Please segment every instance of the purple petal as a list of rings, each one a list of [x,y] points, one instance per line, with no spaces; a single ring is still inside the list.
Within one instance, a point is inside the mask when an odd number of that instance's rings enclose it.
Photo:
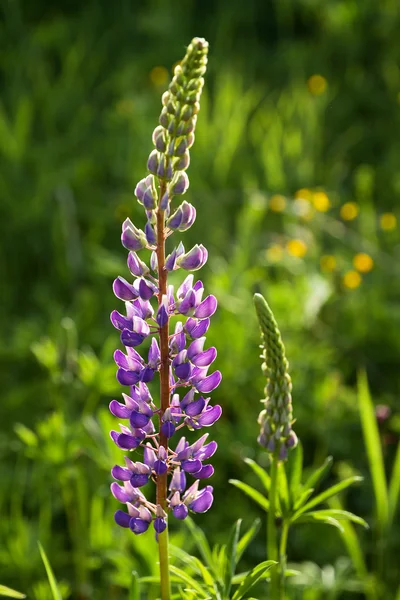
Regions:
[[[215,359],[217,355],[217,352],[215,347],[210,347],[209,349],[196,355],[192,360],[192,363],[197,366],[202,367],[211,365],[212,363]]]
[[[122,449],[129,450],[137,448],[140,444],[142,440],[138,437],[134,437],[127,434],[123,433],[119,434],[116,442],[117,446]]]
[[[109,405],[110,412],[115,416],[119,418],[125,419],[129,419],[132,411],[126,405],[122,404],[115,400],[112,400]]]
[[[139,282],[139,296],[144,300],[149,300],[154,294],[154,289],[150,286],[147,283],[145,279],[141,278]]]
[[[143,473],[137,473],[139,474],[133,473],[135,474],[131,474],[130,482],[133,487],[138,488],[143,486],[147,484],[149,480],[149,474]]]
[[[156,460],[153,468],[157,475],[161,475],[167,472],[168,468],[166,463],[164,461],[160,460]]]
[[[185,504],[182,503],[175,506],[174,505],[172,512],[176,519],[183,520],[188,516],[188,509]]]
[[[199,415],[203,410],[206,404],[204,398],[200,396],[198,399],[186,405],[185,409],[184,409],[186,414],[191,417],[193,417]]]
[[[138,295],[132,284],[131,286],[124,278],[118,277],[113,284],[113,290],[116,297],[122,300],[128,301],[137,298]]]
[[[145,233],[147,241],[150,245],[155,245],[157,241],[157,238],[153,228],[149,222],[147,222],[145,228]]]
[[[139,518],[131,518],[130,521],[129,526],[133,533],[137,534],[141,534],[147,531],[148,527],[149,529],[150,522]]]
[[[191,367],[190,363],[186,362],[188,363],[183,363],[176,366],[175,369],[175,373],[178,378],[184,381],[188,380],[190,377],[192,368]]]
[[[136,372],[132,371],[128,371],[120,367],[117,371],[117,379],[121,385],[131,386],[138,382],[140,379],[140,374]]]
[[[170,421],[166,421],[168,422],[164,422],[161,426],[161,433],[167,437],[167,438],[171,438],[175,432],[176,428],[174,424]]]
[[[197,498],[190,504],[189,503],[189,508],[194,512],[199,513],[203,513],[209,510],[213,502],[213,495],[210,491],[206,490],[202,490],[199,494]]]
[[[181,468],[186,472],[192,474],[198,472],[202,468],[202,464],[200,460],[194,459],[189,459],[187,460],[182,460],[181,463]]]
[[[158,534],[162,533],[166,529],[167,525],[166,521],[164,518],[158,517],[154,520],[154,528]]]
[[[122,467],[118,465],[115,465],[112,470],[111,473],[114,478],[119,480],[122,481],[129,481],[132,475],[131,471],[129,469]]]
[[[198,391],[204,393],[208,393],[212,391],[218,387],[222,379],[222,375],[221,375],[220,371],[216,371],[197,383],[196,387]]]
[[[197,308],[194,314],[195,318],[203,319],[208,318],[214,314],[217,308],[217,301],[214,295],[208,295],[201,303]]]
[[[157,312],[156,320],[159,326],[162,327],[168,322],[168,313],[164,305],[165,304],[161,304]]]
[[[118,484],[115,482],[113,482],[110,487],[113,497],[122,503],[130,502],[132,499],[132,494],[127,492],[127,491]]]
[[[185,329],[189,335],[192,339],[196,339],[200,338],[205,335],[210,325],[210,319],[198,320],[189,317],[185,325]]]
[[[210,426],[214,424],[220,417],[222,413],[222,408],[218,404],[213,407],[207,407],[206,411],[203,412],[197,420],[199,426]]]
[[[201,338],[194,340],[189,346],[187,350],[187,356],[193,363],[193,358],[197,356],[198,354],[202,353],[206,339],[205,337],[201,337]]]
[[[206,460],[213,456],[216,451],[218,446],[216,441],[212,441],[207,444],[201,447],[196,453],[196,458],[197,458],[202,461]]]
[[[115,513],[114,518],[116,523],[122,527],[129,528],[129,524],[131,519],[130,515],[118,509]]]
[[[118,311],[115,310],[111,312],[110,318],[113,325],[116,329],[123,330],[124,328],[131,329],[132,327],[132,319],[130,319],[120,314]]]
[[[143,334],[133,332],[127,329],[124,329],[121,334],[120,338],[122,343],[126,346],[128,347],[132,347],[139,346],[147,336]]]
[[[150,367],[146,366],[143,370],[140,375],[140,380],[143,382],[147,383],[153,380],[154,376],[154,369]]]
[[[203,479],[211,477],[214,473],[214,468],[212,465],[208,464],[203,466],[201,470],[192,475],[197,479]]]
[[[195,308],[196,304],[196,298],[194,290],[190,290],[180,304],[178,308],[178,311],[182,314],[186,315]]]

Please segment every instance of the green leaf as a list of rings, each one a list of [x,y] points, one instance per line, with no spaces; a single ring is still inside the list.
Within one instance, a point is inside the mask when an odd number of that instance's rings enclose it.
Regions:
[[[296,512],[300,507],[304,505],[306,501],[307,501],[314,491],[314,488],[309,488],[311,489],[306,489],[301,492],[296,501],[293,507],[293,508]]]
[[[343,510],[339,509],[325,509],[322,510],[304,513],[304,516],[309,515],[315,515],[326,516],[331,517],[339,521],[343,520],[352,522],[360,525],[369,530],[369,525],[365,520],[358,516],[348,511]]]
[[[133,571],[132,574],[132,580],[129,592],[129,600],[136,600],[141,597],[139,596],[141,595],[140,588],[139,578],[137,573]]]
[[[286,475],[285,466],[285,462],[278,462],[278,492],[282,513],[284,516],[288,515],[289,510],[290,506],[289,489]]]
[[[358,476],[352,476],[332,486],[312,499],[301,508],[292,516],[291,520],[292,524],[300,515],[312,508],[316,506],[344,490],[353,484],[353,483],[362,481],[362,477]]]
[[[342,535],[349,555],[351,559],[356,572],[359,578],[363,580],[367,578],[368,573],[363,553],[362,547],[352,524],[348,521],[344,521],[342,524],[344,531]],[[338,497],[330,498],[329,505],[336,509],[342,510],[342,505]]]
[[[397,507],[399,502],[400,488],[400,442],[399,442],[393,467],[390,481],[389,486],[388,498],[389,508],[389,524],[392,524],[394,519]]]
[[[263,575],[268,569],[277,564],[275,561],[270,560],[262,562],[253,569],[248,574],[244,580],[236,591],[231,600],[241,600],[244,596]]]
[[[2,585],[0,585],[0,596],[4,596],[12,598],[15,598],[22,599],[27,597],[23,594],[6,586]]]
[[[315,470],[306,481],[303,487],[307,489],[310,488],[316,488],[321,481],[329,470],[332,464],[333,460],[332,456],[328,456],[325,460],[321,467]]]
[[[236,567],[237,561],[237,547],[239,539],[240,531],[242,521],[240,518],[234,525],[232,529],[226,549],[226,564],[224,582],[224,592],[226,596],[229,596],[232,585],[232,579],[234,575]]]
[[[170,572],[174,574],[192,588],[192,590],[197,592],[203,600],[207,598],[208,594],[203,588],[197,581],[182,570],[174,565],[169,565]]]
[[[361,421],[365,444],[366,448],[374,491],[378,524],[380,529],[384,529],[388,526],[389,512],[388,492],[387,488],[381,442],[373,404],[370,395],[366,373],[363,371],[358,374],[358,397]]]
[[[270,486],[270,477],[268,473],[259,465],[254,460],[247,458],[244,461],[253,471],[256,474],[266,491],[269,492]]]
[[[212,570],[214,566],[214,563],[211,550],[205,535],[203,531],[199,528],[198,528],[190,517],[187,517],[184,522],[188,528],[193,539],[205,564]]]
[[[239,541],[237,545],[237,563],[238,563],[245,550],[259,530],[260,529],[261,521],[260,519],[256,519],[253,523],[249,530],[245,533]]]
[[[300,440],[297,446],[290,452],[289,457],[288,465],[289,473],[289,485],[291,504],[294,507],[296,500],[301,492],[301,485],[303,465],[303,450]]]
[[[46,571],[53,598],[55,600],[63,600],[60,592],[52,569],[45,552],[40,542],[38,540],[38,545],[40,554]]]
[[[268,511],[269,509],[269,501],[259,492],[253,488],[249,485],[244,483],[239,480],[233,479],[229,479],[229,483],[233,485],[242,491],[259,505],[263,510]]]
[[[334,518],[329,516],[319,515],[317,510],[316,512],[312,512],[303,514],[296,519],[297,523],[302,523],[319,522],[333,526],[340,530],[341,533],[343,533],[344,529],[338,520]]]

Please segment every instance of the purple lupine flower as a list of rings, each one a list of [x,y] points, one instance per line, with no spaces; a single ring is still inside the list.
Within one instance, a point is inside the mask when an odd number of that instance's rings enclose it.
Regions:
[[[213,501],[212,486],[199,487],[201,480],[210,478],[215,471],[208,461],[217,449],[215,441],[207,442],[207,433],[191,444],[178,432],[185,426],[192,431],[213,425],[221,415],[221,406],[211,404],[208,396],[221,382],[220,371],[208,372],[218,353],[214,347],[206,347],[206,334],[217,307],[217,299],[212,295],[205,295],[204,284],[189,273],[176,290],[168,282],[168,274],[179,269],[196,272],[206,264],[208,253],[203,244],[197,244],[187,252],[180,241],[166,257],[165,238],[176,232],[184,232],[192,226],[196,217],[196,208],[184,200],[171,212],[171,201],[184,194],[190,185],[186,171],[190,162],[189,151],[194,142],[194,134],[207,57],[207,42],[196,37],[189,46],[186,57],[176,69],[172,83],[162,98],[163,107],[159,122],[153,133],[154,150],[150,154],[147,165],[149,174],[136,185],[135,194],[145,213],[144,228],[139,230],[128,218],[123,222],[121,242],[129,252],[127,260],[130,278],[118,277],[112,286],[116,297],[124,302],[126,315],[116,310],[111,313],[112,324],[120,331],[120,339],[125,349],[114,352],[119,384],[129,387],[129,393],[122,393],[123,401],[111,400],[110,412],[124,423],[110,434],[117,446],[127,452],[124,466],[114,465],[111,475],[123,485],[114,482],[111,487],[114,498],[126,505],[127,511],[119,510],[114,514],[116,523],[138,534],[145,532],[152,521],[157,535],[162,535],[166,528],[169,511],[179,520],[185,519],[189,512],[207,512]],[[156,482],[160,498],[167,498],[163,505],[151,503],[141,490],[151,481]],[[147,385],[157,373],[160,377],[160,403],[154,402]],[[151,251],[149,265],[138,254],[143,247]],[[169,332],[169,321],[172,316],[180,316],[173,333]],[[137,350],[144,343],[147,349],[140,354]],[[169,448],[170,439],[175,450]],[[192,479],[188,486],[187,477]]]

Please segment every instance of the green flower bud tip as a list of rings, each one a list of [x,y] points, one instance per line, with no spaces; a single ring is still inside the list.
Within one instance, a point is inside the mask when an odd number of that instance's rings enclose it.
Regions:
[[[269,453],[277,452],[281,460],[286,459],[288,449],[295,447],[298,439],[292,429],[291,381],[288,371],[289,365],[285,355],[285,350],[277,323],[271,310],[262,295],[255,294],[254,301],[261,331],[263,351],[261,357],[263,359],[262,370],[267,379],[265,390],[266,397],[263,402],[265,407],[260,413],[258,421],[261,427],[261,432],[258,438],[259,443],[266,448]]]

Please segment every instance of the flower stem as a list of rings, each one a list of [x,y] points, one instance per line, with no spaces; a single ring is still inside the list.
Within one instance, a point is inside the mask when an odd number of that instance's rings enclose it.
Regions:
[[[282,524],[282,529],[281,534],[279,554],[279,561],[280,583],[280,600],[285,600],[285,582],[286,560],[286,551],[289,529],[289,522],[285,519]]]
[[[162,417],[165,411],[169,406],[170,393],[169,380],[169,347],[168,343],[169,333],[169,318],[165,325],[161,327],[159,332],[161,361],[160,370],[160,410],[159,414],[160,420],[160,446],[163,446],[168,453],[168,439],[161,431]],[[167,294],[167,272],[165,268],[165,212],[158,207],[157,214],[157,249],[158,271],[159,288],[158,301],[161,305],[163,295]],[[171,593],[169,574],[168,533],[168,526],[165,531],[158,536],[160,575],[161,600],[169,600]],[[157,502],[166,512],[167,482],[167,473],[157,476],[157,488],[156,492]],[[162,198],[165,192],[165,184],[161,182],[159,198]]]
[[[278,490],[277,482],[278,474],[278,457],[275,452],[272,459],[270,478],[271,476],[269,499],[269,508],[267,524],[267,556],[268,560],[273,560],[278,562],[279,558],[277,540],[276,519],[276,502]],[[270,596],[272,600],[279,600],[279,590],[280,586],[279,577],[278,566],[271,568],[270,591]]]

